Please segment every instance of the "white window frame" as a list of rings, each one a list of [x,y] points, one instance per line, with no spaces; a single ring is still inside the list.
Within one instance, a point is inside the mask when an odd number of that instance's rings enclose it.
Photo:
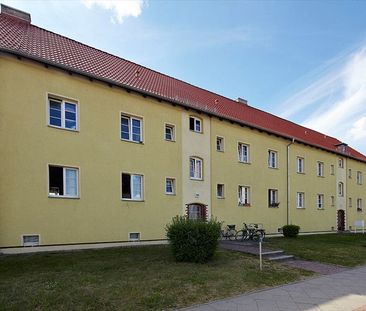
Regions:
[[[49,94],[48,93],[47,100],[47,115],[48,119],[47,122],[48,126],[55,128],[66,130],[76,132],[80,131],[79,130],[79,106],[78,101],[55,95]],[[50,100],[58,102],[61,104],[61,126],[53,125],[50,121],[51,117],[50,110]],[[76,121],[75,129],[69,128],[66,127],[66,115],[65,104],[70,104],[75,106],[75,123]]]
[[[352,176],[352,170],[350,167],[348,170],[348,178],[350,178],[351,180]]]
[[[165,180],[165,194],[170,195],[175,195],[176,193],[176,179],[171,177],[166,177]],[[168,192],[167,190],[167,186],[169,180],[171,182],[172,192]]]
[[[238,188],[238,205],[241,206],[249,206],[251,205],[250,194],[250,188],[249,186],[245,186],[239,185]]]
[[[189,119],[189,129],[194,132],[198,133],[202,133],[203,131],[203,127],[202,129],[203,123],[202,119],[194,116],[190,116]],[[195,128],[191,129],[190,122],[191,124],[191,119],[193,119],[194,127]],[[198,127],[198,123],[199,125],[199,129],[197,129]]]
[[[121,172],[120,174],[120,178],[121,182],[120,187],[121,194],[120,196],[122,201],[144,201],[144,175],[142,174],[138,174],[126,172]],[[123,174],[130,175],[130,184],[131,198],[123,198],[123,178],[122,176]],[[133,176],[140,176],[141,178],[140,189],[141,187],[141,193],[140,198],[133,198],[134,189],[133,182]]]
[[[175,133],[175,125],[174,125],[170,123],[165,123],[164,128],[164,139],[167,141],[174,142],[176,141],[175,136],[176,136]],[[171,132],[172,138],[170,139],[167,138],[166,133],[167,128],[171,129]]]
[[[141,239],[141,233],[139,232],[129,232],[128,235],[128,241],[134,242],[135,241],[140,241]],[[137,234],[138,236],[138,238],[131,238],[132,233],[133,234]]]
[[[339,197],[343,197],[344,195],[344,184],[343,182],[339,182],[338,185],[338,195]]]
[[[278,168],[278,152],[273,150],[268,150],[268,167],[271,168]]]
[[[80,180],[79,182],[80,168],[78,167],[68,166],[56,164],[49,163],[47,166],[48,172],[47,170],[48,178],[48,197],[51,198],[62,198],[75,199],[79,199],[80,197]],[[62,168],[63,174],[63,189],[65,194],[66,188],[66,170],[71,170],[76,171],[76,180],[77,178],[76,185],[77,189],[76,190],[76,194],[75,196],[71,195],[64,195],[54,194],[50,192],[50,182],[49,169],[52,165],[52,167],[57,167]]]
[[[361,198],[358,198],[357,201],[357,212],[362,212],[363,210],[363,203]]]
[[[24,247],[31,247],[40,246],[41,244],[41,235],[39,234],[22,234],[21,237],[21,245]],[[37,236],[38,238],[38,243],[25,243],[24,240],[25,237],[29,237],[27,236]]]
[[[317,176],[320,177],[324,177],[324,162],[320,161],[317,161]]]
[[[344,168],[344,159],[342,158],[338,158],[338,167],[340,168]]]
[[[317,205],[316,203],[317,209],[324,209],[324,194],[317,194]]]
[[[143,143],[143,123],[144,125],[143,118],[141,117],[132,115],[122,112],[120,114],[120,139],[123,141],[131,142],[139,144]],[[141,121],[140,122],[140,139],[139,141],[133,140],[133,134],[132,129],[133,131],[133,125],[132,127],[133,120]],[[129,138],[130,139],[122,138],[122,118],[126,119],[128,120]]]
[[[357,171],[357,175],[355,176],[357,176],[356,180],[358,185],[362,185],[363,183],[363,175],[361,171]]]
[[[305,208],[305,193],[303,192],[297,192],[296,199],[296,207],[299,209]]]
[[[217,198],[221,199],[225,198],[225,185],[221,183],[218,183],[216,186],[216,194]],[[221,191],[221,195],[219,195],[219,186],[220,186],[222,190]]]
[[[306,173],[305,172],[305,161],[304,157],[302,157],[298,156],[296,160],[297,166],[297,173],[302,174]]]
[[[268,189],[268,201],[269,199],[268,205],[269,207],[274,208],[279,206],[278,195],[278,189]]]
[[[238,142],[238,148],[237,146],[238,152],[238,159],[240,163],[250,163],[250,146],[247,144],[240,142]],[[246,155],[244,155],[244,150],[246,151]]]
[[[224,137],[220,136],[216,136],[216,151],[220,152],[224,152]]]
[[[189,173],[190,179],[195,180],[203,180],[203,159],[200,159],[202,158],[192,156],[192,157],[189,158]],[[193,161],[193,171],[191,169],[191,164]],[[200,166],[197,165],[197,163],[200,163]],[[193,176],[192,177],[192,172],[193,172]],[[198,167],[200,168],[198,171]]]

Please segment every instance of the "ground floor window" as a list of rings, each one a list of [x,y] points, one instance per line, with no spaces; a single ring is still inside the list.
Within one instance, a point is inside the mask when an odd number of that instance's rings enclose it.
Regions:
[[[130,174],[126,173],[122,173],[122,199],[127,200],[143,200],[143,176],[141,175]]]
[[[78,189],[78,168],[65,167],[61,166],[49,165],[49,196],[78,197],[79,192]]]
[[[246,186],[239,186],[238,189],[238,205],[243,206],[249,206],[250,204],[250,188]]]
[[[305,193],[301,192],[297,192],[297,208],[303,208],[305,207],[304,203],[305,197]]]
[[[276,189],[269,189],[268,192],[268,201],[269,207],[277,207],[279,206],[278,197],[278,190]]]

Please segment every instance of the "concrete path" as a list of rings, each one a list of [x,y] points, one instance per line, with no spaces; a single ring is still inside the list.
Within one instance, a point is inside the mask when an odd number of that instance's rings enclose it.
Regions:
[[[342,272],[314,278],[299,282],[249,294],[212,302],[194,307],[182,309],[188,311],[215,311],[219,310],[226,311],[284,311],[301,310],[334,311],[341,311],[366,310],[366,267],[351,269]]]

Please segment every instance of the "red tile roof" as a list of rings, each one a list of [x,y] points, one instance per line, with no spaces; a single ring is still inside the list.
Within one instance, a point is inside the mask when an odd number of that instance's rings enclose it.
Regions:
[[[27,57],[72,71],[123,86],[192,108],[242,124],[295,140],[330,151],[339,153],[336,146],[342,142],[337,139],[299,125],[255,108],[192,85],[113,55],[107,53],[33,25],[20,19],[1,13],[0,18],[0,50]],[[346,155],[366,162],[366,157],[349,146]]]

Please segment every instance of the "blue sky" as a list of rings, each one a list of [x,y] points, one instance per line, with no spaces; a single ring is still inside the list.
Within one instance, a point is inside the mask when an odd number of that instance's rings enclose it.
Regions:
[[[348,143],[366,154],[366,2],[358,1],[218,1],[159,1],[155,0],[117,1],[82,0],[66,1],[20,1],[0,0],[3,3],[29,12],[32,16],[32,23],[103,50],[231,98],[241,97],[247,99],[251,105],[336,137]]]

